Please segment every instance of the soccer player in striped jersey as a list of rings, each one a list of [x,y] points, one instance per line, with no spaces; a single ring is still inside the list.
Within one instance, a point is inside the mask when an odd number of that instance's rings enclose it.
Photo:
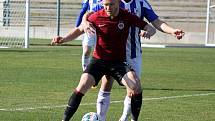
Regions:
[[[120,7],[126,9],[137,16],[142,19],[146,19],[158,30],[165,33],[170,34],[174,36],[178,39],[181,39],[184,34],[184,32],[183,31],[179,29],[175,29],[159,19],[158,15],[156,15],[151,6],[148,2],[147,0],[121,0]],[[139,34],[141,30],[137,27],[131,27],[129,33],[130,31],[127,41],[126,56],[126,60],[129,65],[135,70],[135,72],[139,79],[141,79],[141,74],[142,56],[141,43]],[[103,120],[106,116],[106,113],[108,109],[110,101],[110,92],[112,85],[113,81],[104,79],[103,77],[101,87],[98,95],[97,102],[97,112],[102,118]],[[132,114],[131,112],[131,94],[130,90],[127,90],[127,94],[126,98],[125,96],[123,113],[120,119],[120,121],[127,121],[130,114]],[[96,6],[92,11],[96,11],[102,8],[102,6]],[[131,116],[131,120],[134,120],[132,115]]]

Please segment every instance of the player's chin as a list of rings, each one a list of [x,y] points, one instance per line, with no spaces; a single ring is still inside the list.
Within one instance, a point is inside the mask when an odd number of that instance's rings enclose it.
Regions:
[[[108,16],[112,16],[112,12],[108,11],[106,12]]]

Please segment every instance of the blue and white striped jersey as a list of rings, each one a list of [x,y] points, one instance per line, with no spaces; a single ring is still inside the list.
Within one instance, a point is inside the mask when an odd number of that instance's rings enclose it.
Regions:
[[[136,15],[140,18],[142,19],[146,18],[149,22],[151,22],[157,19],[158,17],[154,12],[151,6],[147,1],[148,0],[131,0],[130,2],[126,2],[123,0],[121,0],[121,2],[120,7],[126,9],[132,13]],[[137,27],[132,27],[131,26],[130,31],[127,41],[127,48],[126,50],[127,58],[136,58],[137,56],[141,56],[142,52],[141,47],[141,39],[139,35],[140,31],[141,30]]]
[[[93,7],[94,8],[99,4],[100,4],[102,0],[85,0],[83,1],[88,1],[84,3],[81,4],[86,4],[88,2],[89,6],[88,9],[88,11],[93,11]]]
[[[76,21],[76,27],[78,27],[81,23],[83,15],[88,11],[93,11],[93,7],[94,8],[99,4],[100,4],[102,0],[83,0],[82,3],[82,10],[81,8],[80,13]]]

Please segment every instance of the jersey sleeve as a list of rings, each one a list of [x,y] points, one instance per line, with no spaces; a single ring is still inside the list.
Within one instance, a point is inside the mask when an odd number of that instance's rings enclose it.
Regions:
[[[82,20],[83,17],[87,10],[88,10],[89,6],[89,0],[83,0],[82,4],[82,8],[81,9],[78,17],[76,21],[76,27],[77,27],[81,24]]]
[[[143,2],[142,7],[144,13],[144,17],[150,22],[151,22],[157,19],[158,17],[158,16],[153,10],[151,6],[148,2],[147,0],[142,0],[142,4]]]
[[[94,13],[90,15],[90,16],[86,19],[94,25],[95,22],[97,17],[96,14],[97,13]]]

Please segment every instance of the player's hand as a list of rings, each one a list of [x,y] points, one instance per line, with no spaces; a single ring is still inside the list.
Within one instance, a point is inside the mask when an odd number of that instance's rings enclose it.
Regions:
[[[86,20],[83,24],[84,30],[84,32],[88,34],[90,36],[91,36],[95,35],[96,31],[96,30],[92,23],[91,23],[87,21]]]
[[[150,39],[150,35],[146,32],[148,31],[140,31],[142,32],[138,35],[144,38],[145,39]]]
[[[139,35],[144,38],[149,39],[156,33],[156,29],[150,25],[148,24],[144,27],[144,31],[142,31]]]
[[[185,35],[185,31],[184,33],[183,31],[179,29],[175,29],[172,34],[174,36],[179,40],[183,38],[182,37]]]
[[[62,43],[63,43],[63,37],[57,36],[53,38],[51,42],[51,45],[58,45]]]

